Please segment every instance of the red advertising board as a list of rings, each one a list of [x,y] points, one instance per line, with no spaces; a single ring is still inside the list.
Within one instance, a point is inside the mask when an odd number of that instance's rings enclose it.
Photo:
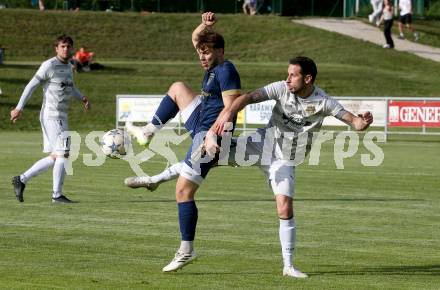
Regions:
[[[388,110],[388,122],[389,126],[412,127],[419,127],[423,126],[430,127],[440,127],[440,101],[389,101]]]

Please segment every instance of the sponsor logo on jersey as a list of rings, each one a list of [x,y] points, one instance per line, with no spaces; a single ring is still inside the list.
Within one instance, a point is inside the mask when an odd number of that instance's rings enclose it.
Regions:
[[[211,96],[211,94],[207,92],[206,93],[203,89],[201,92],[201,96],[203,97],[207,97]]]
[[[311,105],[310,105],[304,110],[310,115],[311,115],[315,113],[316,111],[316,110],[315,106]]]
[[[293,114],[289,116],[288,116],[284,113],[283,112],[282,118],[285,125],[286,125],[289,123],[291,123],[296,126],[307,126],[311,125],[311,122],[306,121],[304,117],[304,116],[297,114]]]
[[[73,82],[66,80],[65,80],[60,83],[60,87],[64,90],[67,90],[65,89],[69,88],[73,87]]]

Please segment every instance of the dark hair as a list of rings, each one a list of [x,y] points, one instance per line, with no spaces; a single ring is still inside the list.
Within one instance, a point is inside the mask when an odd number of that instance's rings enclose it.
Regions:
[[[198,34],[198,42],[196,46],[199,49],[205,46],[213,48],[223,48],[224,50],[224,46],[225,42],[223,36],[216,32],[209,30],[205,30]]]
[[[314,61],[311,59],[307,57],[302,56],[298,56],[289,60],[289,64],[292,65],[298,65],[301,67],[301,71],[302,75],[311,75],[312,77],[312,83],[315,81],[317,73],[317,67]]]
[[[67,43],[71,45],[72,47],[73,45],[73,41],[71,37],[64,34],[56,38],[56,39],[54,43],[55,48],[57,46],[58,46],[59,43]]]

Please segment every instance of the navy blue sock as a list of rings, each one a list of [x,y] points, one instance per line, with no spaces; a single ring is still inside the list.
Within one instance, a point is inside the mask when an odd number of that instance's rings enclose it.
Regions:
[[[162,100],[157,110],[156,111],[152,121],[152,124],[156,126],[161,126],[165,125],[168,121],[175,117],[179,111],[179,109],[177,105],[169,95],[166,95]]]
[[[198,216],[198,210],[196,204],[194,200],[190,201],[178,203],[179,222],[182,239],[184,241],[192,241],[194,240],[197,222]]]

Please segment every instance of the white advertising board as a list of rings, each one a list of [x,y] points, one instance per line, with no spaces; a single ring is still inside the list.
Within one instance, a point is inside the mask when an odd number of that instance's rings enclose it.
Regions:
[[[275,105],[276,101],[274,100],[269,100],[260,103],[252,104],[246,106],[245,109],[245,122],[248,124],[266,124],[269,122],[272,112],[272,110]]]
[[[134,122],[150,122],[163,97],[162,95],[117,95],[116,114],[117,123],[123,123],[127,121]],[[355,114],[367,111],[373,112],[374,120],[372,126],[386,126],[386,115],[387,105],[385,100],[377,100],[345,99],[340,99],[336,97],[345,109]],[[264,125],[268,123],[272,114],[272,110],[276,103],[273,99],[263,102],[249,105],[245,107],[245,113],[244,120],[246,124],[260,124]],[[343,123],[332,116],[324,119],[323,125],[330,126],[347,126]],[[180,117],[180,113],[170,122],[179,123]]]
[[[162,95],[117,95],[117,102],[116,106],[117,122],[150,122],[153,118],[156,111],[163,97]],[[180,118],[180,113],[170,122],[178,123]]]
[[[371,126],[385,127],[386,123],[386,115],[387,105],[385,100],[360,100],[340,99],[336,98],[347,111],[351,112],[356,115],[364,112],[369,111],[373,114],[374,120]],[[326,126],[347,126],[347,125],[333,117],[328,117],[324,119],[323,125]]]

